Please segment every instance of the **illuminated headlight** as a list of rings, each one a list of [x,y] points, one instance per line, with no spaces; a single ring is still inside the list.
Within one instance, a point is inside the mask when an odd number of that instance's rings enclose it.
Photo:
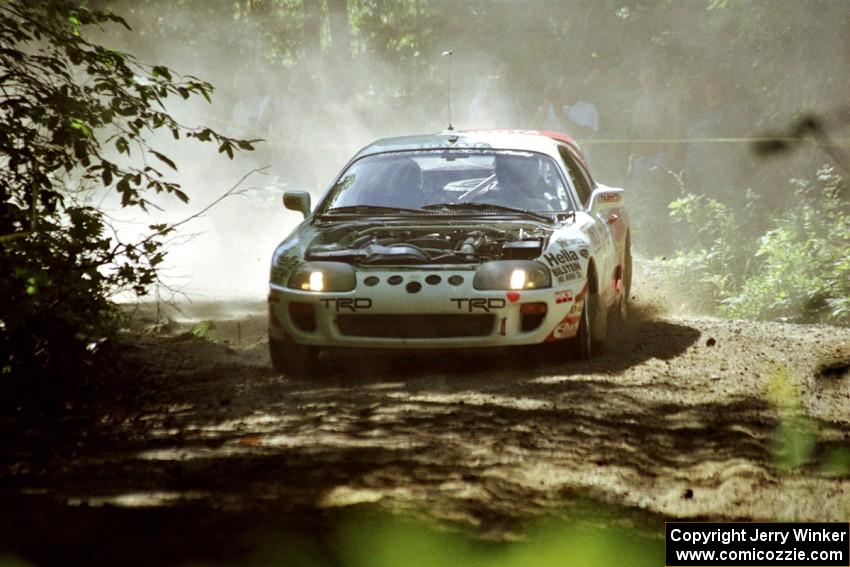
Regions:
[[[356,281],[354,268],[348,264],[337,262],[307,262],[297,267],[289,277],[288,288],[307,291],[322,291],[331,292],[350,291],[355,288]]]
[[[551,278],[549,270],[539,262],[531,261],[515,260],[511,261],[493,261],[482,264],[477,271],[474,281],[474,288],[481,290],[516,290],[545,288],[551,286]]]
[[[515,269],[511,272],[510,283],[510,288],[513,290],[519,290],[524,289],[526,280],[527,278],[525,270],[521,269]]]
[[[319,271],[315,271],[310,273],[308,281],[307,289],[311,291],[323,291],[324,287],[324,277],[323,272]]]

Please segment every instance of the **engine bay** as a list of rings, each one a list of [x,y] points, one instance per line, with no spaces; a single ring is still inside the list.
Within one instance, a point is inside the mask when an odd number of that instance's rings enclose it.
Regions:
[[[539,257],[546,245],[549,235],[548,231],[528,227],[504,228],[477,225],[464,227],[430,226],[400,227],[373,226],[368,228],[353,227],[329,230],[318,237],[306,251],[305,260],[336,261],[366,265],[467,264],[499,259],[531,259]]]

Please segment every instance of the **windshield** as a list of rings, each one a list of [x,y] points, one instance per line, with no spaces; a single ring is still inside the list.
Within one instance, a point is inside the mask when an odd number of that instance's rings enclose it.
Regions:
[[[453,210],[468,212],[492,210],[506,212],[510,209],[543,213],[572,211],[572,206],[563,179],[554,160],[545,155],[529,152],[485,150],[442,150],[395,153],[371,156],[356,161],[341,175],[321,207],[320,214],[390,211],[397,208],[406,212]]]

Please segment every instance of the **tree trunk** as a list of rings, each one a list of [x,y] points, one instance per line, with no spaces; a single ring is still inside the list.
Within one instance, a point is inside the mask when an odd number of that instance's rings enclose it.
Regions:
[[[351,57],[351,35],[348,17],[348,0],[327,0],[329,15],[330,30],[332,51],[337,62],[343,62],[348,61]]]
[[[321,0],[303,0],[304,25],[303,29],[304,33],[304,42],[305,58],[309,61],[317,61],[321,54],[321,23],[322,17]]]

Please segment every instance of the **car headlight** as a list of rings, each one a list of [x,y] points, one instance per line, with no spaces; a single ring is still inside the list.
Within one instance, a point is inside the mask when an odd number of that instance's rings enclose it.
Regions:
[[[551,286],[551,278],[549,270],[541,263],[533,261],[514,260],[516,261],[493,261],[482,264],[477,270],[473,284],[476,289],[483,290],[516,290],[545,288]]]
[[[356,284],[355,271],[351,265],[339,262],[306,262],[294,269],[289,278],[288,287],[300,290],[321,292],[319,291],[331,292],[350,291],[354,289]]]

